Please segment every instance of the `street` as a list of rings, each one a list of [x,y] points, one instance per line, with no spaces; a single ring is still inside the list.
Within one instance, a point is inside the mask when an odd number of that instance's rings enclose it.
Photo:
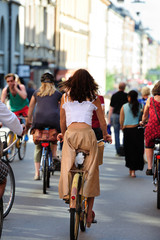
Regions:
[[[100,177],[101,195],[95,199],[94,209],[98,223],[93,225],[83,233],[79,231],[79,240],[152,240],[156,240],[160,238],[160,211],[156,207],[156,193],[153,192],[154,187],[152,183],[152,176],[145,176],[146,164],[143,172],[136,171],[137,178],[130,178],[129,172],[125,165],[124,157],[116,157],[114,145],[105,144],[104,164],[100,166]],[[2,240],[69,240],[69,218],[68,205],[59,199],[58,192],[59,172],[56,172],[51,179],[51,187],[45,196],[42,192],[42,181],[34,181],[34,164],[33,160],[34,146],[31,136],[27,146],[27,153],[24,160],[19,161],[17,156],[12,165],[15,174],[16,184],[16,195],[13,207],[10,213],[4,221]]]

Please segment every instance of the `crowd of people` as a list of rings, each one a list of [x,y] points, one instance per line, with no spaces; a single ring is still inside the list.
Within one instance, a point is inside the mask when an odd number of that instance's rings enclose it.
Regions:
[[[92,211],[94,202],[94,198],[100,194],[98,154],[98,149],[97,140],[103,139],[105,141],[112,142],[112,137],[107,131],[107,123],[105,118],[104,99],[99,93],[99,86],[89,72],[84,69],[79,69],[67,80],[61,83],[58,90],[56,89],[54,76],[50,73],[44,73],[41,77],[41,84],[40,88],[36,90],[33,86],[33,82],[29,81],[27,90],[20,80],[13,74],[7,74],[5,77],[7,85],[3,90],[1,96],[0,108],[1,109],[0,121],[20,136],[26,131],[31,128],[31,132],[35,129],[53,128],[57,130],[57,140],[63,142],[60,177],[59,184],[59,197],[65,200],[69,198],[68,179],[68,173],[72,168],[74,164],[77,149],[82,149],[88,151],[84,165],[84,169],[87,173],[84,186],[84,195],[88,200],[87,226],[90,227],[92,220]],[[146,175],[152,175],[152,163],[154,144],[154,138],[160,137],[160,81],[154,85],[152,92],[153,97],[150,97],[150,89],[146,87],[142,89],[142,98],[138,99],[138,91],[132,90],[127,93],[125,91],[126,83],[120,82],[118,91],[112,95],[108,117],[108,122],[114,129],[115,145],[116,155],[125,157],[126,166],[129,170],[129,174],[132,178],[136,177],[135,171],[139,170],[142,171],[144,167],[144,146],[148,164]],[[40,180],[40,172],[41,146],[39,143],[35,148],[34,156],[35,170],[34,180]],[[20,124],[16,117],[20,114],[27,117],[26,126]],[[57,144],[56,142],[51,145],[53,157],[56,157]],[[1,182],[0,193],[0,198],[3,194],[5,185],[5,179],[4,177],[3,188]],[[10,110],[4,105],[6,99],[9,99]],[[123,131],[123,141],[120,145],[120,131]],[[147,123],[145,130],[141,126]]]

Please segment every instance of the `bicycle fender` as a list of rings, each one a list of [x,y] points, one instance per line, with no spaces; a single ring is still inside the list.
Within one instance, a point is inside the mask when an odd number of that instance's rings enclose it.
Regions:
[[[78,184],[80,175],[79,175],[77,172],[74,176],[72,184],[71,192],[70,199],[70,208],[76,208],[77,193],[78,189]]]

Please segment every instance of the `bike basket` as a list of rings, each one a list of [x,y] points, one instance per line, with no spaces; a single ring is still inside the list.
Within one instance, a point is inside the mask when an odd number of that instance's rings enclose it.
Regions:
[[[33,136],[33,140],[35,144],[39,144],[42,141],[48,141],[57,143],[57,135],[58,133],[56,129],[43,130],[37,129],[33,129],[31,132],[31,133]]]

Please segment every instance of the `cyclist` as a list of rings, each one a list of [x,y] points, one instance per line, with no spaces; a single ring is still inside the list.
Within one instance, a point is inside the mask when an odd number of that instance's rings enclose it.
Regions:
[[[18,119],[15,114],[10,111],[6,106],[7,105],[3,104],[0,100],[0,127],[2,127],[2,124],[9,128],[18,135],[20,136],[23,135],[25,129],[25,125],[20,123]],[[0,168],[0,198],[1,198],[4,192],[5,187],[6,183],[6,175],[4,170],[5,166],[1,161]]]
[[[30,103],[29,108],[27,123],[27,128],[29,128],[31,124],[32,123],[32,130],[33,129],[38,129],[51,128],[56,129],[59,133],[60,131],[60,112],[59,105],[62,94],[58,91],[55,89],[54,82],[54,77],[52,74],[48,73],[44,73],[41,77],[41,87],[33,93]],[[42,144],[39,144],[35,146],[34,158],[35,166],[35,175],[34,180],[40,180],[40,171],[39,173],[42,150],[41,145]],[[56,157],[57,144],[52,144],[54,145],[51,145],[53,158],[54,157]],[[36,107],[34,117],[33,116],[33,112],[36,104]],[[32,122],[32,117],[33,117],[33,123]]]
[[[68,185],[68,173],[71,169],[74,164],[76,153],[76,149],[83,149],[89,151],[89,155],[86,158],[84,164],[84,169],[86,173],[86,178],[84,186],[84,196],[88,198],[88,208],[87,221],[87,225],[89,228],[93,220],[92,215],[92,210],[94,201],[94,197],[100,195],[99,180],[99,170],[97,154],[98,154],[98,150],[97,141],[93,129],[91,128],[92,122],[92,114],[95,109],[99,120],[103,135],[103,139],[106,141],[112,141],[110,136],[107,132],[107,125],[104,116],[99,98],[97,97],[98,87],[93,78],[86,69],[78,69],[74,74],[68,81],[62,83],[62,90],[65,90],[67,94],[63,94],[61,102],[60,115],[60,120],[61,132],[57,138],[58,140],[63,139],[62,157],[61,164],[61,171],[59,185],[59,195],[61,199],[67,200],[69,192]]]
[[[160,118],[160,81],[158,81],[154,86],[152,90],[152,93],[153,97],[149,97],[147,100],[144,110],[143,117],[142,115],[142,120],[139,124],[144,125],[148,119],[148,122],[145,129],[145,151],[148,163],[148,167],[146,171],[146,175],[153,175],[152,168],[152,163],[154,148],[154,139],[159,138],[160,138],[160,123],[158,118]],[[156,114],[157,111],[157,116]]]
[[[15,75],[12,73],[10,73],[5,76],[6,83],[9,85],[2,90],[1,100],[4,104],[6,102],[4,101],[8,98],[10,106],[11,111],[15,113],[17,116],[21,115],[25,117],[28,115],[28,108],[29,102],[27,98],[27,93],[24,85],[23,84],[19,84],[17,83]]]

